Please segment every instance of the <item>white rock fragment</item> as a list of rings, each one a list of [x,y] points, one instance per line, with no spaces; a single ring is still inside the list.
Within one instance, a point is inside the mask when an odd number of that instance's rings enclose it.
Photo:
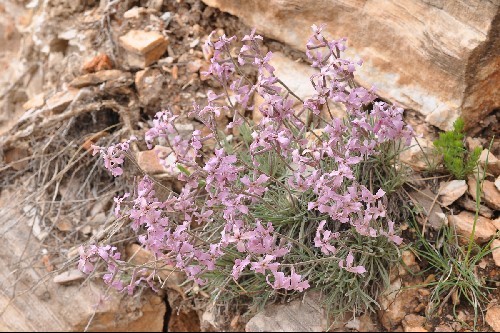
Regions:
[[[466,192],[468,187],[465,180],[453,180],[449,182],[442,183],[439,191],[440,197],[440,201],[444,206],[448,206],[454,202],[462,196]]]
[[[84,279],[86,276],[84,273],[77,269],[74,269],[67,271],[58,275],[54,277],[53,282],[56,283],[61,284],[65,284]]]

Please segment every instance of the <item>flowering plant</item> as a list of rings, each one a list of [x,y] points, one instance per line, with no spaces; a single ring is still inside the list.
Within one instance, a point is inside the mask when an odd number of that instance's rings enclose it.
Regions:
[[[329,41],[323,36],[322,27],[313,26],[314,33],[308,42],[306,55],[317,72],[310,79],[317,94],[303,101],[277,77],[271,64],[272,52],[262,54],[258,41],[263,39],[253,31],[242,38],[243,45],[235,57],[230,52],[237,38],[222,36],[215,41],[212,34],[204,46],[214,53],[207,73],[221,84],[221,92],[208,91],[206,106],[194,105],[192,116],[208,128],[207,135],[196,129],[189,138],[182,137],[176,129],[177,116],[168,111],[158,112],[144,138],[149,149],[159,140],[173,151],[163,163],[178,173],[178,180],[184,184],[180,191],[170,193],[164,201],[155,196],[156,181],[147,175],[138,183],[136,195],[130,202],[124,201],[131,193],[115,199],[117,216],[129,218],[141,245],[154,254],[156,260],[175,267],[200,286],[211,289],[215,298],[228,299],[242,295],[266,301],[270,297],[317,288],[327,291],[330,298],[341,297],[335,306],[339,310],[375,305],[373,282],[385,276],[389,261],[398,259],[397,247],[402,241],[387,209],[389,201],[387,192],[394,192],[395,185],[383,178],[403,170],[398,164],[398,152],[410,143],[413,132],[403,121],[401,108],[377,100],[374,89],[368,90],[355,84],[353,75],[362,62],[343,58],[342,53],[346,48],[346,39]],[[86,272],[91,271],[97,258],[101,257],[112,271],[105,281],[119,289],[131,292],[142,280],[151,283],[157,275],[154,269],[137,268],[130,278],[118,269],[122,263],[112,247],[91,245],[81,249],[80,267]],[[122,173],[123,156],[128,142],[107,148],[94,147],[104,158],[107,167],[116,177]],[[255,125],[238,111],[251,109],[250,101],[254,93],[260,95],[264,101],[258,108],[264,118]],[[347,115],[344,119],[334,117],[330,109],[331,102],[344,104]],[[217,127],[217,118],[228,113],[234,116],[224,130]],[[244,75],[243,67],[253,67],[257,73],[256,83]],[[215,144],[214,154],[206,151],[208,144]]]

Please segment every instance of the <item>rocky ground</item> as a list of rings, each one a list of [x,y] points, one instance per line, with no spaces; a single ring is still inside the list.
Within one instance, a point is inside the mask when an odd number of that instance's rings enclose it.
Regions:
[[[243,36],[255,25],[266,37],[264,47],[274,52],[273,64],[279,77],[303,99],[315,93],[308,82],[312,70],[304,60],[302,34],[310,35],[307,27],[329,16],[353,41],[353,52],[367,60],[360,84],[380,86],[380,97],[406,106],[406,119],[423,137],[400,158],[416,172],[405,187],[414,205],[422,208],[417,220],[429,239],[435,239],[442,224],[455,226],[457,233],[469,237],[475,209],[475,180],[454,181],[439,168],[429,173],[422,150],[432,156],[432,143],[440,129],[448,129],[461,108],[468,127],[467,148],[482,147],[480,166],[487,169],[475,238],[480,245],[489,242],[500,229],[500,160],[498,79],[498,56],[491,55],[498,45],[498,6],[495,2],[434,6],[412,1],[417,20],[392,4],[384,12],[399,18],[391,23],[376,15],[373,5],[363,7],[364,23],[354,19],[357,9],[344,4],[345,15],[329,15],[324,1],[317,2],[322,11],[312,11],[295,2],[257,3],[258,11],[225,1],[97,0],[62,1],[58,0],[11,0],[0,3],[0,67],[5,71],[0,80],[0,128],[2,220],[0,234],[4,246],[0,253],[0,330],[208,331],[214,330],[281,331],[349,330],[354,331],[464,331],[472,326],[472,308],[454,299],[440,309],[439,316],[426,316],[431,289],[422,285],[436,278],[429,270],[429,263],[405,249],[402,264],[393,270],[390,287],[379,297],[380,311],[354,318],[348,314],[333,323],[318,302],[319,295],[310,294],[286,304],[269,305],[257,315],[247,318],[233,309],[230,317],[221,318],[208,304],[209,295],[197,291],[177,273],[171,274],[159,295],[145,288],[132,297],[109,292],[98,279],[89,279],[76,270],[77,244],[114,235],[132,263],[145,264],[151,259],[116,222],[110,212],[114,195],[132,186],[133,177],[115,183],[90,155],[91,143],[106,143],[131,134],[142,135],[156,112],[167,107],[185,119],[180,130],[188,134],[202,125],[186,117],[194,100],[203,105],[208,90],[221,88],[202,74],[211,57],[200,48],[209,33]],[[500,331],[500,250],[495,250],[478,264],[477,278],[486,279],[492,289],[476,329]],[[152,174],[175,188],[174,176],[159,162],[156,154],[139,145],[133,151],[137,165],[130,170]],[[403,227],[407,243],[415,241],[415,227],[409,223]],[[217,119],[225,126],[233,115],[227,114]],[[286,15],[300,16],[300,22],[286,22]],[[335,115],[342,116],[344,109],[334,106]],[[247,116],[259,121],[257,113],[248,112]],[[500,240],[495,240],[490,247],[500,246]],[[470,15],[461,15],[468,5]],[[419,24],[432,21],[431,28]],[[487,149],[494,134],[491,152]],[[422,43],[414,50],[411,43]],[[457,21],[459,28],[449,30]],[[453,304],[459,312],[453,315]]]

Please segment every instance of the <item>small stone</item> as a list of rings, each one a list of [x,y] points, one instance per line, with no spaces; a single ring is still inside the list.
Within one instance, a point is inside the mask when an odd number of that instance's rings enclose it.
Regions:
[[[495,219],[490,222],[498,229],[496,230],[500,230],[500,217],[499,217]]]
[[[4,160],[5,164],[10,164],[13,169],[18,171],[23,170],[28,167],[29,161],[30,152],[28,146],[24,144],[19,144],[15,147],[4,151]]]
[[[199,44],[200,40],[201,39],[198,38],[194,39],[194,40],[190,42],[190,45],[189,43],[190,48],[194,48],[195,47]]]
[[[449,326],[445,324],[442,324],[435,327],[434,332],[454,332],[454,329]]]
[[[372,332],[377,331],[377,326],[372,319],[367,313],[363,315],[350,320],[345,324],[345,328],[358,331],[359,332]]]
[[[54,277],[53,282],[55,283],[62,284],[66,284],[86,278],[86,276],[84,273],[77,269],[74,269],[67,271],[58,275]]]
[[[70,86],[77,88],[79,88],[98,85],[104,82],[113,81],[120,82],[124,85],[130,85],[132,82],[132,76],[129,72],[125,72],[120,70],[103,70],[98,72],[94,73],[85,74],[75,78],[70,82]]]
[[[93,73],[98,72],[104,70],[110,70],[113,68],[113,64],[110,58],[105,54],[99,54],[92,59],[86,63],[84,65],[82,69],[83,73]]]
[[[405,316],[405,317],[402,321],[403,328],[404,332],[427,332],[428,330],[424,328],[424,324],[426,320],[425,317],[413,314],[409,314]]]
[[[186,66],[187,71],[191,73],[195,73],[199,71],[202,65],[202,63],[200,59],[196,59],[196,60],[188,62]]]
[[[63,232],[68,232],[73,230],[73,226],[71,222],[68,219],[65,219],[58,221],[56,224],[57,229]]]
[[[477,207],[476,206],[476,202],[469,199],[469,198],[465,196],[461,198],[458,202],[462,208],[463,207],[466,210],[471,211],[475,211]],[[491,219],[493,215],[493,211],[489,208],[488,207],[481,204],[479,208],[479,214],[487,218]]]
[[[65,110],[67,106],[71,103],[78,94],[79,90],[70,88],[69,90],[63,91],[57,93],[51,97],[46,101],[47,108],[54,113],[59,113]]]
[[[123,14],[123,17],[127,19],[136,19],[140,17],[141,15],[146,13],[146,9],[142,7],[140,7],[134,6],[134,7],[130,9]]]
[[[494,183],[496,188],[500,191],[500,176],[498,176],[495,181]]]
[[[484,202],[490,207],[495,210],[500,210],[500,192],[492,181],[484,180],[483,185]]]
[[[488,325],[496,332],[500,332],[500,305],[494,305],[496,306],[492,306],[487,310],[486,314],[485,319]]]
[[[495,176],[500,176],[500,160],[495,156],[487,149],[484,149],[481,154],[479,158],[480,165],[484,168],[486,168],[486,172],[489,173],[493,174]],[[487,164],[486,163],[486,159],[488,159]]]
[[[483,148],[483,144],[481,139],[479,138],[466,137],[466,142],[469,150],[471,151],[478,147]]]
[[[23,109],[26,111],[32,109],[41,108],[45,103],[45,97],[43,93],[41,93],[36,95],[23,104]]]
[[[497,267],[500,267],[500,241],[499,239],[495,239],[491,244],[491,249],[494,262]]]
[[[163,75],[159,69],[148,68],[137,72],[135,78],[135,84],[138,94],[140,102],[146,105],[151,105],[159,101],[161,96],[162,96],[163,86],[165,79]]]
[[[176,80],[178,79],[178,67],[179,66],[175,65],[172,67],[171,74],[173,79]]]
[[[258,313],[248,321],[245,330],[247,332],[319,332],[324,331],[327,327],[326,316],[320,304],[311,294],[307,293],[303,299],[293,301],[285,305],[279,304],[271,304],[264,307],[264,310]]]
[[[186,280],[186,276],[181,272],[174,267],[166,264],[162,265],[156,262],[155,258],[153,254],[137,244],[131,244],[126,247],[125,252],[128,261],[129,261],[134,265],[143,265],[151,267],[156,267],[158,275],[162,280],[166,282],[165,286],[170,289],[174,290],[178,292],[182,295],[184,295],[184,292],[180,286]]]
[[[482,189],[482,199],[484,199],[485,204],[491,208],[495,210],[500,210],[500,191],[498,190],[493,182],[487,180],[483,180]],[[469,193],[475,201],[476,199],[476,179],[471,176],[468,180]]]
[[[457,215],[451,215],[448,217],[449,223],[455,227],[458,233],[464,237],[460,239],[463,242],[467,243],[472,233],[475,215],[469,212],[464,211]],[[496,232],[496,228],[491,222],[491,220],[481,216],[478,216],[474,235],[474,239],[477,243],[481,244],[487,242],[494,236]]]
[[[429,226],[435,230],[439,230],[447,222],[442,217],[444,213],[440,206],[437,202],[433,204],[433,199],[436,195],[430,191],[431,190],[427,188],[420,191],[414,191],[409,194],[416,202],[418,206],[422,209],[424,214],[428,216],[427,226]],[[421,217],[418,220],[419,223],[423,224]]]
[[[429,164],[436,165],[439,163],[439,159],[436,155],[435,150],[433,144],[430,140],[423,138],[412,138],[412,140],[409,148],[400,153],[400,161],[406,164],[416,171],[423,171],[429,169]]]
[[[391,282],[390,286],[379,296],[378,301],[380,305],[380,309],[378,312],[379,319],[381,323],[387,330],[392,331],[400,324],[407,314],[412,313],[414,308],[421,302],[417,301],[419,296],[416,288],[402,289],[402,282],[400,278],[398,278]]]
[[[129,66],[135,68],[144,68],[150,65],[160,59],[167,49],[169,43],[168,39],[158,32],[138,30],[131,30],[125,35],[120,37],[120,42],[123,48],[127,51],[126,58]]]
[[[142,151],[137,153],[137,162],[139,166],[145,173],[154,175],[157,174],[169,174],[173,177],[179,172],[173,174],[169,167],[165,166],[160,163],[160,159],[166,159],[168,166],[169,161],[173,164],[175,160],[175,156],[172,154],[172,150],[170,148],[157,145],[152,150]]]
[[[449,182],[442,183],[439,191],[440,197],[440,201],[444,206],[448,206],[454,202],[459,198],[466,192],[468,187],[465,180],[453,180]]]

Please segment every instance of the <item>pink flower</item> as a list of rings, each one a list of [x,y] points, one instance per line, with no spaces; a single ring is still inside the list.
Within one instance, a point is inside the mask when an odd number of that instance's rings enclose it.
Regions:
[[[339,263],[339,267],[344,269],[350,272],[358,274],[362,274],[366,272],[366,270],[364,266],[355,266],[353,267],[354,256],[353,256],[351,251],[350,251],[345,261],[345,266],[344,263],[344,259],[340,260]]]

